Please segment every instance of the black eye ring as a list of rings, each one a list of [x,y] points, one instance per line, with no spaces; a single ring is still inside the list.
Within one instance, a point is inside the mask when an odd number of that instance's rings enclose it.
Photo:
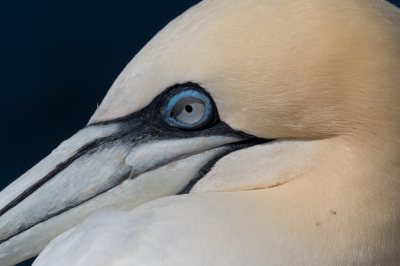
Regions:
[[[202,127],[208,124],[212,119],[214,110],[213,105],[209,96],[202,92],[194,89],[188,88],[188,89],[180,92],[174,95],[169,101],[164,109],[163,113],[164,121],[171,126],[180,128],[185,129],[197,129]]]

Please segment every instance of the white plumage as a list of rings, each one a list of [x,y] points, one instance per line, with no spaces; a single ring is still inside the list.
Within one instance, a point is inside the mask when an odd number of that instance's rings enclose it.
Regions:
[[[66,155],[51,154],[45,161],[65,160],[46,179],[36,174],[23,177],[36,187],[17,181],[0,194],[1,213],[0,222],[0,263],[10,265],[36,254],[56,236],[34,262],[34,266],[67,265],[125,266],[132,265],[160,266],[193,265],[315,266],[326,265],[375,265],[396,266],[400,265],[400,213],[398,207],[400,203],[400,119],[400,11],[387,2],[379,0],[206,0],[186,12],[168,25],[132,60],[117,79],[85,129],[64,143]],[[203,95],[205,107],[216,108],[215,115],[204,127],[190,128],[170,127],[163,116],[172,100],[182,92]],[[101,138],[85,137],[85,143],[75,143],[88,129]],[[25,217],[23,210],[33,213],[31,217]],[[190,194],[175,195],[186,189]],[[9,205],[14,198],[17,204]]]
[[[92,215],[77,227],[56,238],[51,244],[39,257],[33,265],[113,265],[117,266],[138,265],[270,265],[281,265],[283,256],[296,265],[303,265],[308,259],[299,260],[295,258],[302,253],[285,254],[280,249],[282,241],[279,230],[273,229],[266,232],[264,223],[279,219],[274,218],[268,219],[263,218],[266,213],[260,209],[259,201],[263,198],[263,193],[259,191],[247,192],[226,193],[180,196],[173,196],[157,200],[139,207],[132,212],[101,211]]]

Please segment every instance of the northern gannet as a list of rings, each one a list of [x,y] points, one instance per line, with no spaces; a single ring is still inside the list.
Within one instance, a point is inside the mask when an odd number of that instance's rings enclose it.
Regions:
[[[39,253],[48,245],[35,262],[35,266],[62,265],[279,265],[394,265],[400,265],[400,144],[398,138],[400,131],[400,11],[388,2],[379,0],[205,0],[170,23],[132,60],[117,79],[86,127],[64,142],[47,157],[0,193],[0,265],[12,265]]]

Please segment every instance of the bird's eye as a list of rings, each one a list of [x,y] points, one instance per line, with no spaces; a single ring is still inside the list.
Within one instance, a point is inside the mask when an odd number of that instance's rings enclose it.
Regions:
[[[177,127],[185,129],[197,129],[202,127],[206,125],[211,121],[213,112],[213,107],[210,98],[206,94],[194,89],[187,89],[189,90],[182,91],[174,95],[168,102],[164,110],[163,115],[166,122],[171,126]]]

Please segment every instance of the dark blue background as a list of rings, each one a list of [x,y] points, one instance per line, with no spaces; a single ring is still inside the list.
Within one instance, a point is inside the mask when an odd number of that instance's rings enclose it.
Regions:
[[[132,0],[70,0],[66,1],[24,0],[0,0],[0,139],[1,143],[0,162],[1,171],[0,178],[0,189],[2,189],[46,156],[64,140],[86,125],[89,119],[117,76],[138,51],[160,30],[170,21],[200,0],[148,0],[144,1]],[[31,265],[32,259],[19,265]]]
[[[171,20],[199,1],[195,0],[148,0],[144,1],[132,0],[70,0],[66,1],[22,0],[0,0],[0,138],[1,142],[0,163],[1,170],[0,181],[0,190],[6,186],[51,152],[61,142],[86,125],[89,119],[117,76],[138,51],[160,30]],[[32,259],[18,265],[31,265]],[[400,0],[391,1],[399,6]]]

